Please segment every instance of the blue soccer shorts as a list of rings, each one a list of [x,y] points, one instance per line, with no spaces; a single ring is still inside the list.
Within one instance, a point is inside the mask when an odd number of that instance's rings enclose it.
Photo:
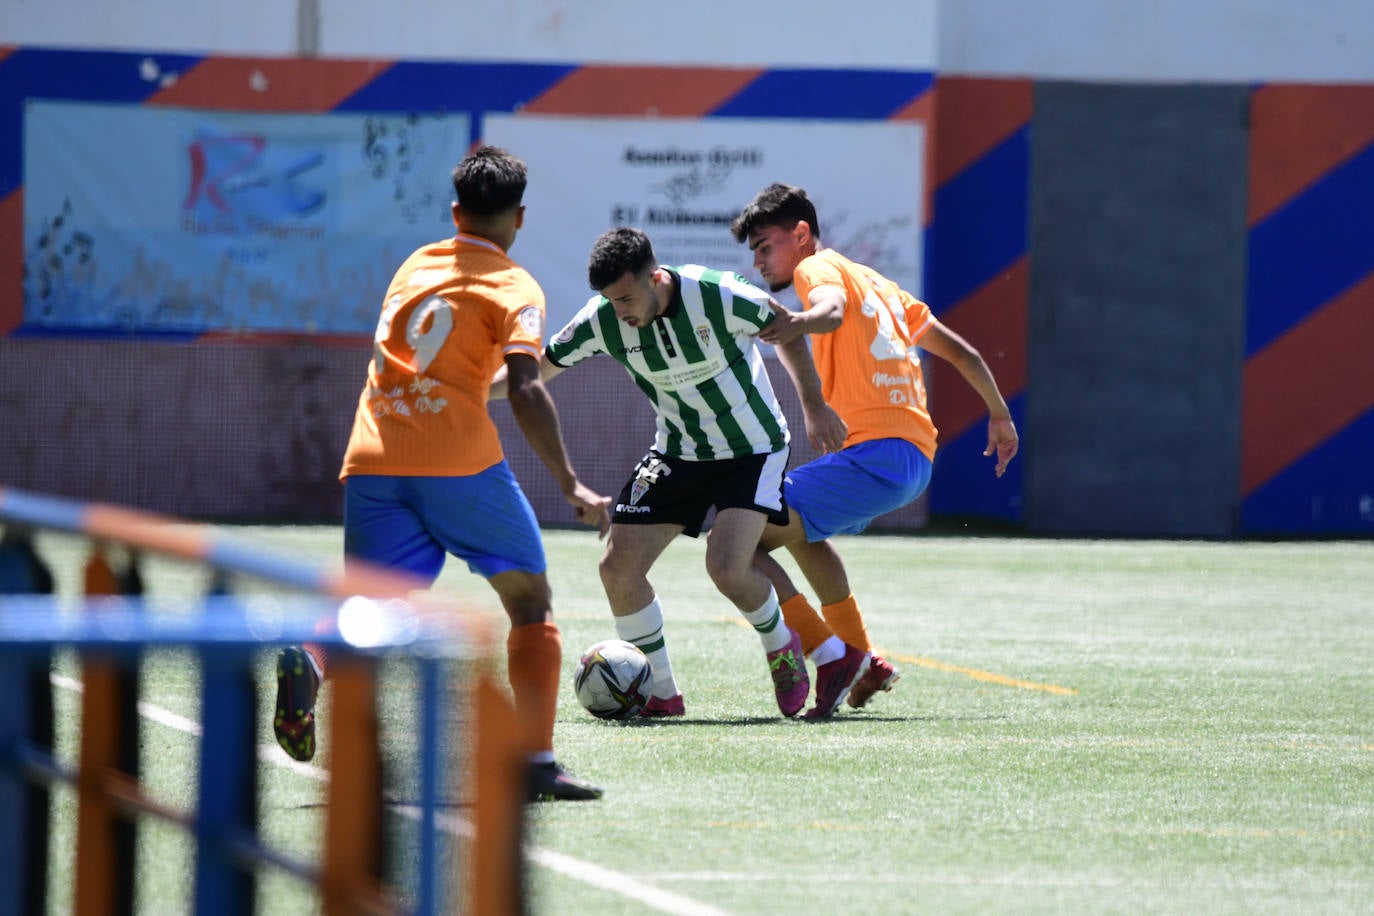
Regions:
[[[890,438],[862,442],[835,453],[827,453],[789,472],[785,480],[784,493],[789,508],[800,515],[808,542],[822,541],[834,535],[860,533],[878,516],[902,507],[919,497],[930,483],[932,463],[914,444],[900,439]]]
[[[538,524],[531,505],[504,460],[475,475],[446,477],[412,477],[381,475],[352,475],[345,480],[344,531],[345,555],[390,568],[407,571],[431,583],[438,577],[448,553],[466,562],[471,571],[486,578],[511,570],[539,573],[546,571],[546,560]]]

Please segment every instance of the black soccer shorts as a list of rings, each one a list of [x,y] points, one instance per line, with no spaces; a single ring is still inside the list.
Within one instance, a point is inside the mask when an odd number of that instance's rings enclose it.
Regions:
[[[743,508],[761,512],[774,524],[787,525],[788,515],[782,489],[790,449],[785,446],[774,453],[706,461],[692,461],[666,456],[652,450],[642,458],[617,498],[612,513],[613,522],[621,524],[674,524],[683,526],[685,535],[697,537],[711,509]]]

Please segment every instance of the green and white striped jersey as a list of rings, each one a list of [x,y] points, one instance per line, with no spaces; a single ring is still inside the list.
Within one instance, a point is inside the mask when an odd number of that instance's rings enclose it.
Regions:
[[[610,301],[599,295],[593,297],[546,346],[546,357],[558,366],[568,367],[603,352],[620,362],[654,406],[657,426],[653,448],[664,455],[699,461],[773,453],[788,444],[789,433],[756,342],[757,332],[773,320],[768,294],[736,274],[693,265],[666,268],[675,280],[675,290],[666,312],[645,327],[631,327],[618,320]]]

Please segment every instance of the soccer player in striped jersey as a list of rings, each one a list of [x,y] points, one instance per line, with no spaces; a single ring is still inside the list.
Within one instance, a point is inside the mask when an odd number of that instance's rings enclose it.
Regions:
[[[710,508],[717,510],[707,543],[706,568],[716,587],[739,609],[761,638],[780,710],[786,717],[801,712],[809,692],[809,680],[798,636],[785,625],[771,582],[751,562],[766,523],[786,523],[781,485],[789,453],[789,432],[755,341],[783,306],[738,275],[697,266],[660,267],[645,233],[624,226],[606,232],[596,241],[589,259],[589,284],[597,293],[547,345],[542,373],[546,380],[596,354],[606,354],[620,363],[653,405],[656,421],[655,439],[614,502],[608,544],[599,568],[619,636],[646,651],[653,674],[653,695],[642,714],[651,717],[680,716],[686,712],[663,635],[663,610],[647,573],[676,535],[698,536]],[[843,426],[825,403],[804,340],[780,345],[781,358],[801,393],[808,434],[837,448],[843,438]]]
[[[876,271],[824,246],[815,207],[802,188],[774,183],[760,192],[731,225],[732,235],[753,250],[755,267],[773,292],[794,284],[804,312],[779,314],[760,338],[781,346],[813,334],[814,357],[825,397],[847,424],[844,447],[792,470],[784,486],[791,519],[782,525],[769,524],[756,561],[775,584],[789,625],[801,635],[804,651],[817,666],[817,706],[806,714],[820,719],[832,715],[846,695],[850,706],[860,708],[879,690],[890,690],[899,675],[891,664],[874,653],[839,555],[827,539],[835,534],[858,534],[876,517],[915,500],[928,485],[938,437],[927,407],[919,349],[950,362],[986,403],[990,418],[985,456],[996,456],[995,473],[1000,477],[1018,450],[1018,434],[993,375],[976,349],[934,317],[927,305]],[[819,598],[823,618],[791,583],[783,568],[766,553],[786,546]]]
[[[509,374],[508,398],[521,429],[582,522],[606,529],[608,500],[582,485],[568,459],[555,406],[539,378],[545,299],[536,281],[507,254],[524,222],[525,163],[505,150],[484,146],[463,159],[453,172],[455,236],[417,249],[398,270],[386,294],[376,332],[374,350],[340,475],[344,480],[344,545],[346,558],[402,570],[433,583],[451,553],[489,581],[509,616],[508,673],[528,755],[529,800],[594,799],[602,790],[569,774],[554,758],[553,743],[561,659],[561,634],[553,618],[544,549],[534,512],[507,465],[496,427],[487,411],[487,388],[499,365]],[[278,660],[278,694],[274,729],[280,745],[296,760],[309,760],[314,752],[314,701],[328,660],[318,646],[284,648]]]

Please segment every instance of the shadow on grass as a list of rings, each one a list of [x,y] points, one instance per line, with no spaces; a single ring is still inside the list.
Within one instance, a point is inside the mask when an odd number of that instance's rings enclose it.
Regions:
[[[643,718],[624,721],[606,721],[606,727],[641,729],[669,728],[690,726],[703,727],[731,727],[773,725],[791,722],[806,727],[843,726],[847,725],[889,722],[898,723],[941,722],[976,722],[1005,721],[1012,717],[1003,714],[972,716],[906,715],[862,713],[847,713],[820,719],[806,719],[799,715],[792,718],[752,716],[705,718],[674,717],[649,719]]]
[[[421,803],[419,799],[395,798],[389,798],[383,802],[383,807],[388,810],[397,810],[407,808],[419,808]],[[440,800],[436,805],[437,809],[455,810],[471,808],[473,803],[465,800]],[[301,811],[323,809],[329,806],[324,802],[311,802],[280,808],[279,810]]]
[[[751,726],[775,724],[785,720],[778,716],[771,717],[751,716],[749,717],[700,718],[677,717],[647,718],[634,719],[616,723],[608,723],[630,728],[651,728],[693,726],[716,726],[720,727]]]
[[[935,723],[1009,721],[1012,717],[1005,714],[969,716],[906,715],[889,715],[863,713],[859,714],[846,714],[819,719],[799,720],[811,727],[842,726],[863,724],[889,722],[898,723],[918,723],[922,722]]]

